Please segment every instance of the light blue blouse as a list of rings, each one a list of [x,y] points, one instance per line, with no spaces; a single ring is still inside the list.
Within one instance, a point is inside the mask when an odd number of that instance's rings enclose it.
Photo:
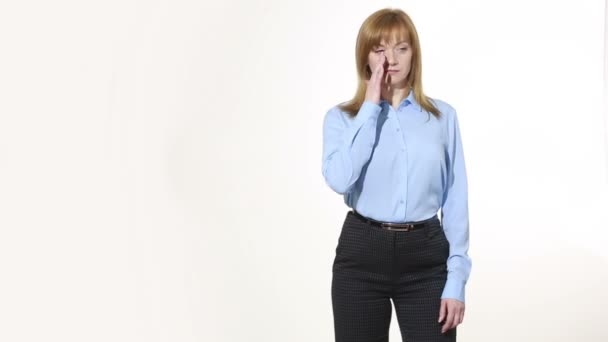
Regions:
[[[441,298],[453,298],[465,302],[465,287],[471,268],[471,260],[468,255],[469,231],[467,178],[463,150],[456,111],[452,106],[442,100],[431,99],[443,115],[439,119],[420,107],[411,92],[395,110],[385,99],[379,105],[367,100],[363,103],[356,117],[351,118],[336,105],[328,110],[323,120],[323,142],[322,173],[328,186],[337,193],[343,195],[345,204],[363,215],[379,221],[394,222],[420,221],[434,216],[441,209],[442,225],[450,245],[449,257],[447,261],[448,277]]]

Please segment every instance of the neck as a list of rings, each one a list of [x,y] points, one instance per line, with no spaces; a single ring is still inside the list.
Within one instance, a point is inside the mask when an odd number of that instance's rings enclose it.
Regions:
[[[398,104],[409,95],[411,89],[409,86],[399,87],[393,87],[390,84],[386,87],[381,89],[381,97],[393,105]]]

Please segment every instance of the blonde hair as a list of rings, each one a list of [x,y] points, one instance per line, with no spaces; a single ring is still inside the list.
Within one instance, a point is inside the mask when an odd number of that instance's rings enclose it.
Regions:
[[[350,100],[340,104],[339,108],[354,117],[365,100],[367,85],[365,81],[370,79],[372,73],[368,63],[369,52],[383,41],[389,42],[393,39],[408,41],[412,51],[411,67],[407,79],[407,83],[414,92],[415,98],[422,108],[438,118],[442,115],[430,98],[424,95],[422,85],[421,55],[419,38],[415,27],[410,17],[403,10],[392,8],[384,8],[373,13],[364,21],[360,28],[356,42],[355,54],[358,79],[358,85],[354,97]]]

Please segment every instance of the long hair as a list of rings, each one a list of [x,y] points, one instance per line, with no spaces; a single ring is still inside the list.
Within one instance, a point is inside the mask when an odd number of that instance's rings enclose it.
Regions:
[[[337,106],[352,117],[356,115],[365,100],[367,85],[365,81],[370,79],[372,72],[368,64],[368,56],[371,50],[383,41],[408,41],[412,51],[411,67],[407,79],[407,83],[414,92],[415,98],[422,108],[438,118],[442,115],[430,98],[423,93],[420,43],[416,29],[410,17],[402,9],[384,8],[373,13],[363,22],[358,33],[355,50],[356,66],[358,77],[358,84],[354,98]]]

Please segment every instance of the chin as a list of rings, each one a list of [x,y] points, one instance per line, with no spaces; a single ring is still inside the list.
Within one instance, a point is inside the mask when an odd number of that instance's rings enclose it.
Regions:
[[[397,79],[391,79],[390,84],[393,85],[397,85],[402,84],[406,81],[405,78],[401,78]]]

